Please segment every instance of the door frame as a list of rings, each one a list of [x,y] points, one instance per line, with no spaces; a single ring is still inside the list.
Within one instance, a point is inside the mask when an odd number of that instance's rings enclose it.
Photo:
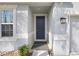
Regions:
[[[34,14],[34,41],[47,41],[47,14]],[[36,37],[36,16],[45,16],[45,39],[43,40],[39,40],[41,39],[37,40]]]

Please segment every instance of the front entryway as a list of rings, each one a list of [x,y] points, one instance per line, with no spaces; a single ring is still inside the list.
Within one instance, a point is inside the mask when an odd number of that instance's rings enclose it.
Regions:
[[[47,40],[46,35],[46,31],[47,33],[46,28],[47,30],[46,25],[46,21],[47,23],[46,17],[48,17],[44,14],[36,14],[34,15],[35,17],[34,18],[35,22],[34,20],[35,24],[34,22],[35,26],[34,24],[35,29],[34,27],[35,35],[35,41],[47,41],[46,38]]]
[[[48,50],[48,46],[47,37],[47,33],[46,35],[47,31],[47,15],[45,14],[34,14],[34,34],[35,32],[34,37],[34,43],[32,47],[32,49],[41,50]]]

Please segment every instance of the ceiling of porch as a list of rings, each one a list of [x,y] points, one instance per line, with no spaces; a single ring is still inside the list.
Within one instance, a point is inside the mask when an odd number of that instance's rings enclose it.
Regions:
[[[34,3],[30,3],[30,6],[32,13],[48,13],[50,10],[53,3],[51,2],[38,2]]]
[[[32,8],[31,6],[32,13],[48,13],[50,10],[51,6],[33,6]]]
[[[12,4],[22,4],[30,6],[32,13],[48,13],[50,11],[51,7],[54,3],[55,2],[18,2],[20,3],[16,2],[10,2],[12,3],[7,2],[3,2],[3,3],[0,3],[0,4],[4,4],[4,3],[9,4],[7,3]]]

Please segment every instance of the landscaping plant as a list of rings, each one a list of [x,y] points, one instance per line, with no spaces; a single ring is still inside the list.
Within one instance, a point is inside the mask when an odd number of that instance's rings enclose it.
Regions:
[[[29,47],[24,44],[25,45],[20,46],[18,50],[20,51],[20,55],[22,56],[26,56],[29,55]]]

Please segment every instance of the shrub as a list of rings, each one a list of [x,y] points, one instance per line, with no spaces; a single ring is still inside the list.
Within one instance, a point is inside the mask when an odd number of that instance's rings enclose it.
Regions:
[[[21,46],[17,49],[20,51],[20,55],[23,56],[25,56],[29,54],[29,50],[28,46],[26,46],[25,44]]]

